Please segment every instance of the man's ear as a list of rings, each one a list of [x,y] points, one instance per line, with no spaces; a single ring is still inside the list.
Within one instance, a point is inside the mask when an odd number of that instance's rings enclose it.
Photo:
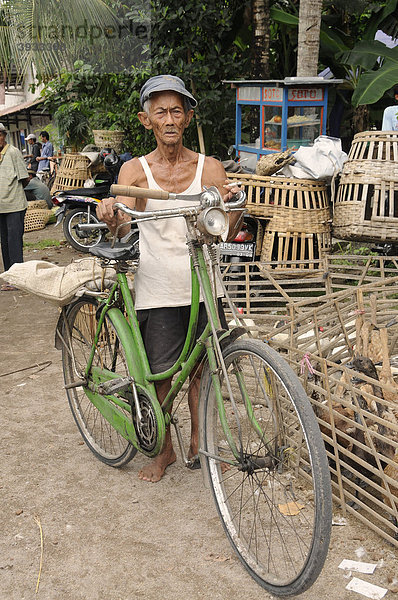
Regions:
[[[194,112],[192,109],[185,113],[186,117],[185,118],[185,127],[186,129],[189,125],[193,117],[194,113]]]
[[[149,118],[147,113],[145,112],[138,112],[137,116],[141,123],[146,129],[151,130],[152,128],[152,126]]]

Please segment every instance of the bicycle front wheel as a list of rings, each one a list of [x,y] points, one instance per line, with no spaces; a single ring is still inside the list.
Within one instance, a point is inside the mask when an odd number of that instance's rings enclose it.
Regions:
[[[287,363],[273,350],[261,342],[252,340],[240,340],[227,347],[223,354],[230,388],[222,377],[222,406],[218,407],[212,380],[208,380],[206,387],[204,445],[206,464],[217,509],[228,537],[241,562],[256,581],[274,595],[287,596],[301,593],[310,587],[321,571],[328,551],[332,516],[331,487],[327,459],[319,428],[309,401],[297,377]]]
[[[82,387],[66,389],[70,407],[76,423],[85,442],[95,456],[108,465],[115,467],[121,467],[130,461],[136,453],[136,449],[110,425],[101,413],[91,402],[86,395]],[[69,347],[62,347],[62,358],[65,384],[71,384],[83,377],[92,348],[97,327],[97,304],[94,300],[87,298],[82,298],[70,306],[66,315],[67,322],[64,327],[64,338]],[[106,317],[101,329],[99,340],[95,348],[93,364],[117,373],[122,377],[130,375],[121,343],[116,330],[108,317]]]

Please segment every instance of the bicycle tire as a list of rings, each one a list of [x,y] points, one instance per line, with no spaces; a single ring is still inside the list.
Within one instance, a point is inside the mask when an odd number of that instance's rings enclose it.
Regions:
[[[63,229],[65,237],[70,245],[75,249],[81,252],[89,252],[90,248],[94,247],[105,239],[105,235],[103,230],[95,230],[78,235],[76,229],[75,230],[77,224],[88,222],[88,211],[81,208],[76,208],[67,212],[63,222]],[[99,219],[91,211],[90,216],[90,221],[96,224],[100,223]]]
[[[223,378],[222,393],[226,420],[239,453],[239,460],[235,459],[222,426],[212,381],[208,373],[204,385],[205,394],[204,417],[204,457],[214,499],[227,536],[241,562],[257,583],[276,596],[288,596],[302,593],[312,585],[321,571],[327,555],[331,531],[332,507],[331,485],[326,454],[320,431],[309,401],[297,376],[282,357],[262,342],[254,340],[238,340],[224,350],[223,354],[235,404],[231,400]],[[251,400],[245,405],[243,390],[247,390]]]
[[[135,455],[137,451],[131,444],[114,429],[87,397],[82,387],[66,389],[69,404],[76,424],[86,444],[96,457],[103,462],[113,467],[120,467],[128,463]],[[62,351],[62,359],[65,385],[70,384],[82,377],[84,373],[92,347],[97,326],[96,312],[98,307],[97,302],[90,298],[83,297],[68,307],[66,315],[67,324],[64,328],[64,339],[69,340],[68,330],[70,334],[70,344],[72,344],[77,373],[74,368],[72,355],[63,344]],[[101,330],[99,341],[96,347],[93,364],[101,366],[118,373],[121,377],[129,375],[128,368],[117,332],[107,316]]]

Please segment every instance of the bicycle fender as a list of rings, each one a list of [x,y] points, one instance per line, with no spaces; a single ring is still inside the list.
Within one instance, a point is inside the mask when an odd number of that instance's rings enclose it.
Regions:
[[[61,350],[63,346],[62,339],[62,333],[64,326],[65,313],[65,309],[63,308],[59,316],[56,326],[55,332],[54,345],[57,350]]]
[[[204,434],[205,412],[205,400],[207,392],[207,385],[210,379],[210,370],[208,361],[206,360],[203,366],[200,383],[199,400],[198,412],[199,414],[199,449],[204,449]],[[199,451],[199,456],[201,465],[201,469],[203,484],[205,488],[210,489],[210,479],[207,467],[205,463],[203,455]]]
[[[242,326],[236,326],[234,328],[224,332],[222,334],[219,338],[219,342],[223,351],[227,346],[231,344],[235,341],[240,337],[244,335],[249,333],[249,331],[246,327]]]

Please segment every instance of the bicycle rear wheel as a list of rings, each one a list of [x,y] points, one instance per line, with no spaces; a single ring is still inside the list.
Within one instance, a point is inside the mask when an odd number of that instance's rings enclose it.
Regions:
[[[308,399],[297,377],[289,366],[277,353],[261,342],[239,340],[228,347],[223,354],[232,391],[233,402],[224,379],[221,383],[225,418],[239,454],[238,460],[234,455],[222,426],[212,381],[208,378],[204,409],[205,413],[204,447],[209,479],[219,515],[232,546],[246,569],[260,585],[275,595],[287,596],[301,593],[310,587],[320,573],[327,555],[330,536],[332,512],[331,487],[327,459],[319,428]]]
[[[121,467],[130,461],[136,454],[136,449],[110,425],[100,412],[89,400],[82,387],[66,389],[70,407],[76,423],[85,442],[95,456],[108,465],[115,467]],[[62,350],[62,358],[65,384],[70,384],[82,378],[84,374],[92,347],[97,327],[97,320],[96,316],[97,304],[93,299],[82,298],[70,306],[66,314],[67,324],[64,328],[64,338],[67,342],[70,338],[71,352],[63,345]],[[100,332],[99,341],[95,349],[93,366],[100,366],[117,373],[122,377],[130,375],[122,348],[117,332],[107,316]]]

